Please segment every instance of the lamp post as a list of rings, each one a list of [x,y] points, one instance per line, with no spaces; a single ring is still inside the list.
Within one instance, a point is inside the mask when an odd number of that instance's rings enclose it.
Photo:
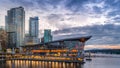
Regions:
[[[0,40],[0,51],[2,51],[1,41],[3,40]]]
[[[2,50],[1,41],[3,40],[0,40],[0,51],[2,54]],[[3,53],[2,55],[2,61],[3,59]]]

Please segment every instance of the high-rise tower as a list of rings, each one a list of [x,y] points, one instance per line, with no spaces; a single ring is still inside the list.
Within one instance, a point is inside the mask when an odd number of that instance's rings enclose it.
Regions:
[[[23,7],[17,7],[15,8],[11,8],[11,9],[7,11],[7,16],[5,17],[6,23],[6,30],[8,33],[8,47],[10,48],[22,46],[24,45],[24,41],[25,31],[25,12]]]
[[[37,17],[30,17],[29,22],[29,41],[30,39],[32,44],[36,44],[39,43],[39,37],[38,39],[39,33],[39,18]]]
[[[37,37],[38,37],[39,31],[39,24],[38,17],[30,17],[29,24],[29,30],[30,36]]]

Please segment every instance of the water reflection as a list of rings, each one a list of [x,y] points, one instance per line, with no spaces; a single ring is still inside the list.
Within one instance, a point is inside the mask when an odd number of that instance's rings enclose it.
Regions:
[[[81,68],[82,65],[78,63],[72,63],[58,62],[52,62],[48,61],[50,62],[44,61],[30,61],[26,60],[28,61],[24,60],[8,60],[10,61],[2,62],[0,64],[1,67],[0,68]]]
[[[99,57],[95,58],[92,58],[92,61],[85,61],[85,64],[73,63],[58,62],[53,62],[39,61],[29,61],[27,60],[28,61],[22,60],[16,60],[1,62],[0,60],[0,68],[119,68],[120,66],[120,58],[110,58],[106,57],[102,58],[103,57]]]

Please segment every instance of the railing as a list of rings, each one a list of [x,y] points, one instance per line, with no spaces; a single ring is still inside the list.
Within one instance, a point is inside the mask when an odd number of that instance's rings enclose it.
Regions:
[[[2,59],[7,60],[30,60],[43,61],[52,61],[57,62],[55,61],[64,62],[79,62],[79,63],[83,62],[83,58],[76,57],[64,56],[52,56],[42,55],[38,55],[30,54],[32,55],[20,54],[3,54],[5,55],[0,55],[1,58],[2,56]],[[4,57],[4,58],[3,59],[3,57]]]

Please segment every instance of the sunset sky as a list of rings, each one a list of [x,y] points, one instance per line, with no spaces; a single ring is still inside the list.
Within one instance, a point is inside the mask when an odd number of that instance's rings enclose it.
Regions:
[[[29,24],[28,23],[29,17],[38,16],[39,18],[39,24],[40,30],[47,29],[51,29],[53,32],[54,30],[53,35],[60,35],[58,36],[65,35],[72,35],[77,36],[81,35],[82,36],[90,35],[94,36],[86,43],[86,48],[95,48],[95,46],[98,48],[117,48],[117,46],[120,50],[119,43],[120,45],[120,0],[0,0],[0,26],[5,26],[5,15],[7,14],[7,10],[8,10],[11,8],[22,6],[24,7],[26,15],[25,13],[25,23],[26,28],[25,29],[27,33]]]

